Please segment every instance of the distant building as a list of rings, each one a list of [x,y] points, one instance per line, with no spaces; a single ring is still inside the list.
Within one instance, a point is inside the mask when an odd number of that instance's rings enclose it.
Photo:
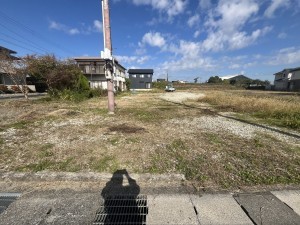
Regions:
[[[159,79],[161,78],[157,79],[157,82],[165,82],[167,80],[165,79]]]
[[[251,80],[251,79],[243,75],[239,75],[239,74],[237,75],[232,75],[220,77],[222,80],[236,81],[235,82],[237,81],[244,80]]]
[[[129,69],[128,71],[130,82],[131,80],[131,89],[151,89],[152,87],[152,81],[153,73],[154,73],[153,69]]]
[[[283,71],[275,73],[274,84],[274,88],[275,90],[292,91],[299,91],[300,89],[300,67],[298,67],[296,68],[284,69]]]
[[[18,53],[14,51],[1,46],[0,47],[0,60],[18,60],[19,58],[13,55],[16,54]],[[5,72],[4,70],[0,68],[0,84],[7,85],[15,85],[15,84],[11,79]]]
[[[105,74],[104,67],[106,62],[104,58],[98,57],[76,57],[78,58],[74,58],[82,72],[87,78],[89,82],[91,88],[96,88],[107,89],[107,80],[105,76]],[[126,69],[115,60],[115,72],[116,74],[114,78],[114,84],[116,89],[124,90],[126,89],[125,80],[125,73]]]

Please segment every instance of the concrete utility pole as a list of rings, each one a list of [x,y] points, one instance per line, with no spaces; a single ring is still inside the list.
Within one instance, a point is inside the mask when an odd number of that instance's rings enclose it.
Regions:
[[[102,6],[103,26],[104,48],[104,52],[101,52],[101,57],[105,59],[106,61],[104,71],[105,69],[105,75],[107,80],[108,102],[108,106],[109,114],[114,114],[115,107],[114,94],[114,74],[115,70],[114,66],[114,61],[112,55],[112,49],[111,34],[110,19],[109,4],[109,0],[101,0],[102,2]]]

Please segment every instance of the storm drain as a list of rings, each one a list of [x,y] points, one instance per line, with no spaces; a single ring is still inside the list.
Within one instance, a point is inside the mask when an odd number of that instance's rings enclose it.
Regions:
[[[0,214],[6,210],[11,203],[15,201],[19,196],[20,198],[20,193],[0,193]]]
[[[96,214],[95,221],[94,219],[93,225],[116,225],[120,224],[125,225],[146,225],[146,217],[148,213],[147,199],[146,195],[133,196],[129,195],[120,195],[118,196],[107,196],[100,207]]]

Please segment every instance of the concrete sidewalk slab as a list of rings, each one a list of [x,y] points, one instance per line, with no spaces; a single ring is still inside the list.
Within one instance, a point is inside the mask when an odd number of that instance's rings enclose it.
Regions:
[[[95,216],[95,213],[100,204],[101,197],[100,193],[77,193],[69,190],[65,190],[60,192],[54,192],[34,193],[23,196],[9,206],[9,208],[0,215],[0,225],[15,225],[50,224],[91,224]]]
[[[199,224],[197,217],[195,212],[189,195],[152,195],[148,197],[148,209],[147,224],[155,225],[158,224],[183,224],[188,225]]]
[[[300,215],[300,191],[298,190],[290,190],[286,191],[276,191],[270,192],[274,195],[279,199],[290,207],[299,215]]]
[[[191,197],[193,203],[196,208],[201,225],[254,225],[242,209],[230,194],[212,194],[210,195],[203,195],[202,197],[194,196]]]
[[[274,225],[300,225],[300,216],[295,213],[292,209],[282,202],[272,194],[269,192],[265,192],[263,193],[237,194],[234,197],[238,203],[242,206],[247,213],[251,220],[255,222],[255,224]]]

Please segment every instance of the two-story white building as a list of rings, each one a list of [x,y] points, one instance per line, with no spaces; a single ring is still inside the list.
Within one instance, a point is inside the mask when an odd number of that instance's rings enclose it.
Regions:
[[[275,90],[294,91],[299,91],[300,89],[300,67],[295,68],[285,69],[283,71],[273,74],[275,75],[274,84],[274,88]]]
[[[106,60],[100,57],[76,57],[78,58],[74,58],[82,72],[87,78],[89,82],[91,88],[96,88],[107,89],[107,80],[105,76],[105,68]],[[121,65],[119,64],[117,60],[114,60],[114,66],[115,66],[114,70],[115,72],[113,80],[114,80],[114,85],[116,90],[118,89],[122,91],[126,90],[125,79],[125,73],[126,69]]]

